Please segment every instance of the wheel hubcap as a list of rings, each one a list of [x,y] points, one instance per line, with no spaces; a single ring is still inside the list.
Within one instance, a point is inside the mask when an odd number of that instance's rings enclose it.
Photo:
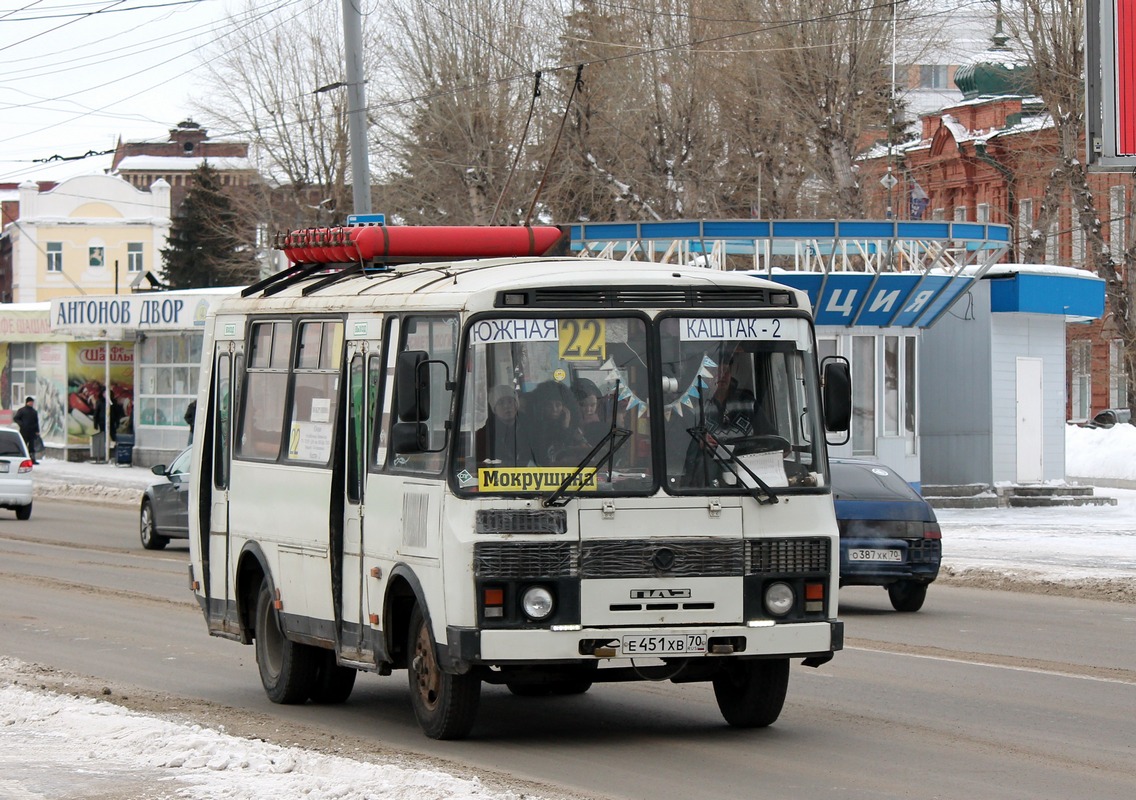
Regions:
[[[422,702],[427,708],[433,710],[437,703],[440,676],[428,630],[424,622],[419,629],[415,644],[415,649],[411,665],[416,675],[418,691]]]

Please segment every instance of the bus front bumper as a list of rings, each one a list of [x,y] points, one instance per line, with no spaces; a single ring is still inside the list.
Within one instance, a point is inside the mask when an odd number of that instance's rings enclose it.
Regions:
[[[460,672],[473,665],[506,665],[564,663],[604,659],[727,657],[801,657],[820,662],[843,647],[843,622],[838,619],[817,622],[765,623],[757,626],[731,625],[669,626],[665,628],[641,627],[613,629],[566,626],[559,630],[529,628],[521,629],[484,630],[456,627],[447,628],[448,643],[440,655],[446,668]]]

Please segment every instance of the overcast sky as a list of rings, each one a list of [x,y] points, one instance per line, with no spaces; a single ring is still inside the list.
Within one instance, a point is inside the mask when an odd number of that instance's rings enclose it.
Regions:
[[[110,166],[109,154],[77,161],[36,163],[37,159],[78,157],[87,152],[112,150],[117,140],[166,140],[169,130],[192,113],[188,97],[201,93],[200,81],[203,71],[200,49],[229,32],[228,13],[245,8],[242,0],[0,0],[0,57],[4,66],[0,86],[0,182],[54,179],[102,171]],[[283,7],[302,8],[320,0],[269,0],[257,4],[261,12]]]

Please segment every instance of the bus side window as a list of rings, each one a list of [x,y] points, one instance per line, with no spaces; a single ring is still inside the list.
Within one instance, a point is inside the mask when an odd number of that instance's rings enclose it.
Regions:
[[[453,391],[447,385],[447,381],[454,381],[455,373],[458,323],[454,316],[412,316],[405,319],[403,329],[404,334],[399,351],[425,351],[431,363],[421,368],[428,371],[430,385],[429,406],[423,419],[427,428],[427,452],[401,454],[395,457],[394,465],[401,469],[435,473],[441,470],[444,462],[443,450],[453,426],[450,419],[453,405]],[[388,359],[388,365],[393,365],[394,359]]]
[[[237,452],[238,456],[264,460],[276,460],[279,456],[284,423],[285,401],[288,379],[292,332],[291,322],[276,321],[254,323],[251,340],[252,349],[245,375],[245,386],[239,430]]]
[[[382,380],[382,403],[378,411],[382,416],[376,428],[375,454],[373,464],[380,469],[386,465],[389,434],[391,422],[391,413],[394,382],[394,373],[398,350],[397,345],[400,339],[400,318],[392,317],[388,323],[383,360],[376,365],[376,369],[383,373]]]
[[[380,393],[382,386],[383,363],[379,355],[373,354],[368,357],[367,364],[368,401],[369,406],[366,412],[368,421],[368,438],[364,453],[369,454],[373,452],[380,438],[381,426],[379,415],[383,407],[380,401]]]
[[[231,358],[228,353],[217,356],[216,365],[216,378],[214,403],[216,423],[214,427],[215,440],[214,445],[214,486],[219,489],[228,488],[230,459],[232,408],[231,379]]]
[[[339,380],[343,348],[343,323],[339,321],[305,321],[298,326],[296,363],[292,376],[291,406],[289,419],[287,460],[327,465],[331,458],[336,409],[338,408]]]

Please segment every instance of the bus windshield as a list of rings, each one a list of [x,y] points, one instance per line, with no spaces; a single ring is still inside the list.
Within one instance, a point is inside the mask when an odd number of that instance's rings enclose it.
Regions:
[[[575,316],[567,317],[483,317],[471,321],[464,374],[465,381],[454,469],[459,492],[553,494],[603,439],[616,428],[630,434],[603,469],[594,469],[598,459],[592,458],[570,490],[583,491],[646,493],[654,486],[648,395],[647,322],[634,316]]]
[[[659,322],[663,389],[662,393],[666,451],[666,487],[671,492],[753,492],[760,489],[772,495],[788,487],[813,487],[827,485],[817,376],[812,355],[812,339],[806,320],[793,317],[682,317],[666,317]]]

